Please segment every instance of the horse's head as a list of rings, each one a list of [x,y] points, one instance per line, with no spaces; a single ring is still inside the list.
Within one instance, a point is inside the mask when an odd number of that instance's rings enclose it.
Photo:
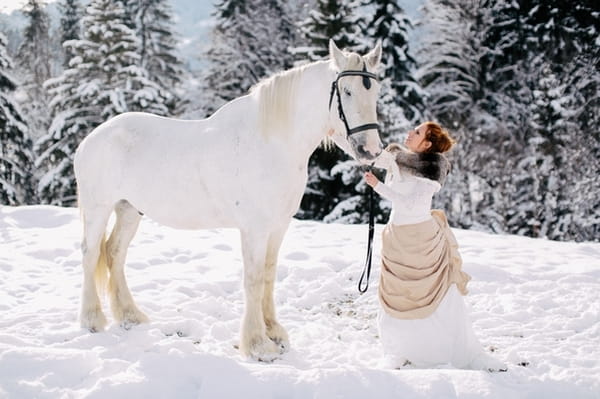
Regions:
[[[329,132],[330,136],[339,147],[362,163],[369,164],[382,152],[382,145],[378,132],[376,105],[380,86],[375,75],[381,59],[381,42],[377,43],[376,47],[365,56],[354,53],[341,52],[331,39],[329,45],[330,58],[334,68],[338,73],[336,79],[332,84],[330,100],[330,123],[332,127]]]

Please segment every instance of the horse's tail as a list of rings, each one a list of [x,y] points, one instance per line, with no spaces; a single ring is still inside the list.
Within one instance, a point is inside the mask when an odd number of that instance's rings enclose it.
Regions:
[[[100,245],[100,252],[97,263],[94,273],[94,279],[96,286],[97,291],[101,298],[106,294],[108,286],[109,274],[109,270],[107,261],[106,248],[106,238],[103,234]]]

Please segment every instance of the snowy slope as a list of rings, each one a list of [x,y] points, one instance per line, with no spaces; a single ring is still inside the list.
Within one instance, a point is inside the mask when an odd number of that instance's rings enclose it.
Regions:
[[[270,365],[243,359],[235,348],[243,306],[239,236],[235,230],[178,231],[159,226],[145,218],[129,252],[127,273],[130,286],[139,306],[151,317],[151,323],[126,330],[112,324],[106,332],[93,334],[79,329],[77,319],[81,283],[79,241],[81,229],[77,210],[44,206],[26,207],[0,207],[0,398],[292,398],[600,398],[600,243],[564,243],[455,230],[468,273],[473,277],[467,302],[471,306],[475,330],[483,344],[509,365],[509,372],[494,374],[448,368],[387,370],[380,367],[381,356],[375,320],[377,309],[377,266],[368,293],[360,297],[355,290],[365,252],[366,227],[293,221],[282,249],[276,290],[279,318],[291,335],[292,350]],[[374,264],[378,266],[381,225],[377,225]]]

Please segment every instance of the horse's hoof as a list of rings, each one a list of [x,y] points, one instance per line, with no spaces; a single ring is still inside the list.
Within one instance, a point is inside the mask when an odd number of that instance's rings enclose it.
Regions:
[[[290,345],[288,335],[285,329],[281,325],[277,324],[277,325],[267,330],[267,335],[275,344],[279,349],[279,355],[289,351]]]
[[[88,330],[89,332],[94,333],[104,331],[107,324],[107,320],[104,314],[100,308],[96,308],[81,312],[80,321],[81,319],[80,326],[83,328]]]
[[[242,344],[240,345],[240,349],[243,355],[252,359],[262,362],[272,362],[280,357],[283,352],[278,344],[277,344],[269,338],[265,336],[265,337],[251,339],[249,344],[244,344],[242,339]]]
[[[144,318],[138,317],[134,318],[127,318],[121,321],[120,326],[125,330],[129,330],[133,327],[137,326],[141,324],[148,323],[148,320],[149,321],[147,317]]]
[[[271,339],[279,349],[279,354],[283,354],[289,351],[290,347],[290,344],[288,339],[275,339],[271,338]]]
[[[140,324],[149,322],[149,318],[142,312],[138,309],[131,309],[129,310],[123,311],[123,316],[120,322],[120,326],[126,330],[128,330],[135,326]]]

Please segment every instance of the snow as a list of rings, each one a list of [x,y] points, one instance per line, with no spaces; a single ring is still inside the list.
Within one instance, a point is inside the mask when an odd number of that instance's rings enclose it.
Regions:
[[[113,324],[104,332],[93,334],[79,328],[77,318],[81,280],[79,240],[81,227],[77,209],[46,206],[0,207],[0,398],[120,398],[141,397],[164,398],[393,398],[600,398],[600,244],[559,242],[454,229],[465,262],[464,269],[473,276],[467,298],[476,333],[485,347],[510,367],[507,373],[491,373],[449,368],[384,370],[376,325],[379,252],[382,225],[376,225],[373,277],[370,290],[360,297],[355,287],[364,261],[367,229],[364,225],[345,225],[293,220],[281,250],[276,288],[277,315],[290,334],[292,349],[273,363],[260,363],[243,358],[236,349],[243,304],[241,285],[242,268],[238,231],[225,229],[182,231],[161,227],[145,217],[129,252],[127,272],[129,284],[137,303],[149,316],[152,322],[126,330]]]
[[[1,5],[0,6],[0,12],[5,13],[9,13],[15,10],[18,10],[22,8],[27,2],[26,0],[3,0]]]

